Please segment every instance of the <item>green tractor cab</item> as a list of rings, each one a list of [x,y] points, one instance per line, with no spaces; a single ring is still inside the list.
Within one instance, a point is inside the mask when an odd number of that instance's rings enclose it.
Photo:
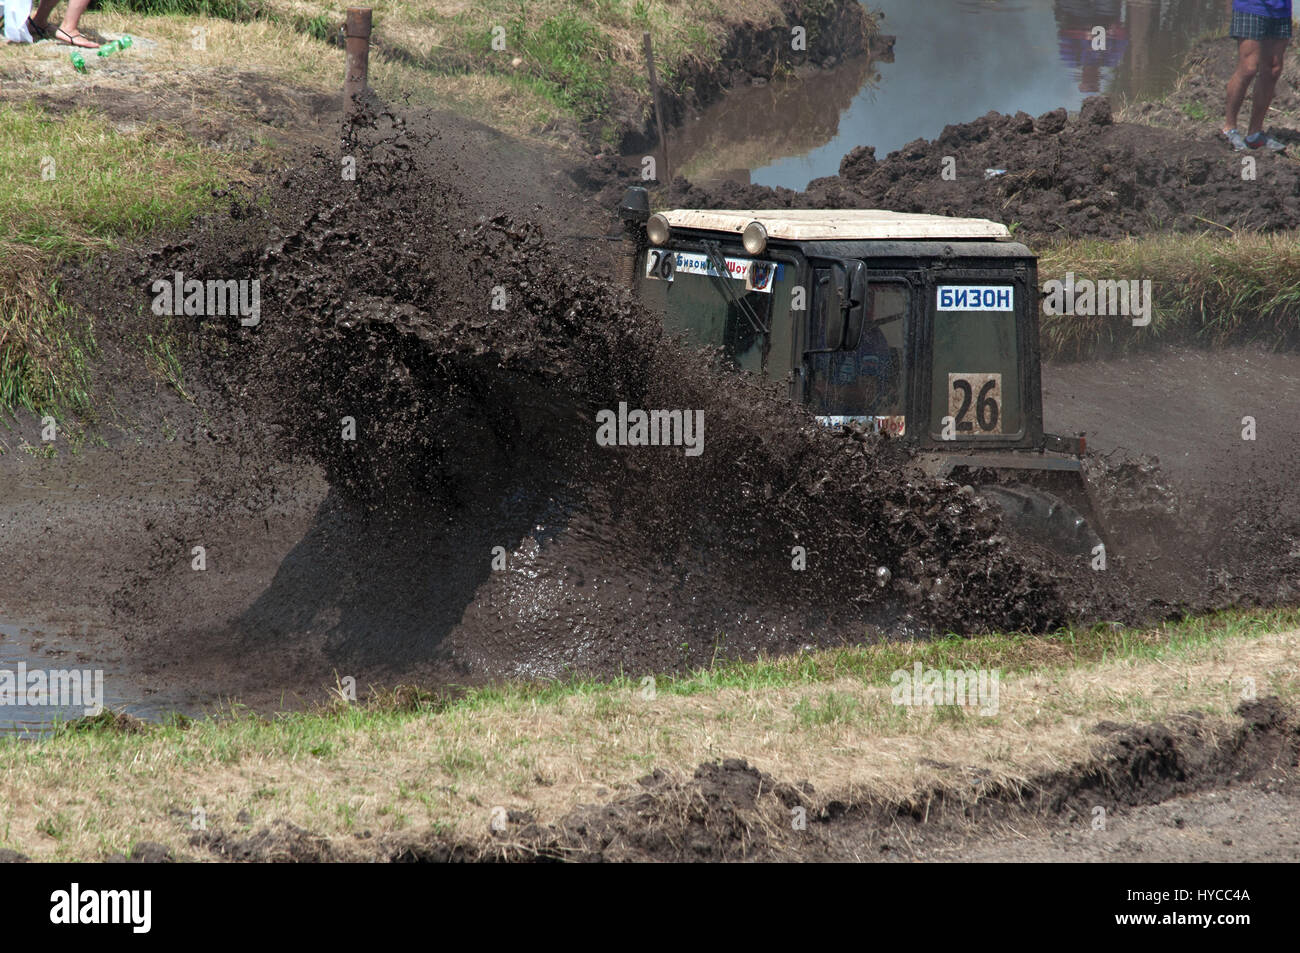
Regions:
[[[1012,527],[1058,549],[1095,557],[1100,541],[1082,473],[1083,438],[1047,434],[1043,425],[1038,328],[1039,296],[1036,257],[1001,224],[985,220],[871,210],[672,210],[651,214],[645,189],[629,189],[618,209],[629,239],[628,277],[641,300],[694,345],[717,347],[738,370],[768,377],[827,425],[851,424],[883,432],[914,447],[918,464],[928,473],[971,485],[1000,506]]]

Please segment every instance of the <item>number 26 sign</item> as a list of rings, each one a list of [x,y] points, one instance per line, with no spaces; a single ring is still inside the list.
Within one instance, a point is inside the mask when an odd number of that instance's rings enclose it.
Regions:
[[[1002,401],[1002,375],[995,373],[949,373],[948,378],[948,412],[952,417],[958,433],[972,433],[995,434],[1001,433]]]

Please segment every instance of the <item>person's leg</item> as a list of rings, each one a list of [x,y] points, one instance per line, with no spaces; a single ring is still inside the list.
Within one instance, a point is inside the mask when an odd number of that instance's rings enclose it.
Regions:
[[[50,16],[54,8],[57,4],[59,0],[41,0],[35,12],[31,15],[31,19],[34,24],[43,30],[48,29]]]
[[[1236,128],[1240,111],[1248,91],[1258,72],[1261,56],[1261,40],[1241,39],[1238,43],[1238,63],[1235,71],[1229,80],[1227,90],[1227,111],[1223,128],[1225,132]]]
[[[90,0],[69,0],[65,15],[56,33],[56,39],[69,45],[85,48],[95,48],[100,45],[83,36],[78,29],[78,24],[81,16],[88,6]]]
[[[64,31],[74,35],[79,32],[78,26],[80,18],[88,7],[90,0],[69,0],[65,15],[60,26]]]
[[[1277,83],[1282,73],[1285,50],[1289,41],[1285,39],[1271,38],[1260,41],[1260,52],[1257,79],[1255,83],[1250,124],[1247,135],[1252,135],[1261,131],[1266,120],[1268,110],[1274,97]]]

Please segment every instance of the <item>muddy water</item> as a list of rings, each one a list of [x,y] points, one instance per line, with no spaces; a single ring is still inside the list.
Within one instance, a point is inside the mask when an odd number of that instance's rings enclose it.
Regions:
[[[1197,35],[1225,24],[1223,0],[940,0],[874,0],[869,6],[883,9],[882,33],[897,37],[892,53],[869,64],[854,62],[823,74],[774,84],[761,90],[739,90],[692,120],[669,141],[677,169],[708,182],[740,169],[738,181],[803,190],[812,179],[837,173],[841,158],[857,145],[872,145],[880,157],[917,138],[935,138],[947,124],[969,121],[992,110],[1010,114],[1022,110],[1034,116],[1061,107],[1076,111],[1087,96],[1103,92],[1117,99],[1157,97],[1171,87],[1184,54]],[[1092,50],[1091,31],[1098,26],[1106,28],[1106,50]]]
[[[32,676],[42,675],[52,686],[62,671],[75,675],[69,684],[76,684],[83,694],[76,696],[52,692],[48,697],[27,695],[11,698],[0,694],[0,736],[11,735],[30,737],[47,733],[56,725],[94,714],[96,702],[103,710],[123,711],[141,719],[158,720],[173,712],[194,713],[193,698],[172,697],[157,693],[117,665],[105,666],[102,661],[83,651],[87,627],[84,623],[66,637],[57,629],[29,620],[2,620],[0,624],[0,680],[33,685]]]

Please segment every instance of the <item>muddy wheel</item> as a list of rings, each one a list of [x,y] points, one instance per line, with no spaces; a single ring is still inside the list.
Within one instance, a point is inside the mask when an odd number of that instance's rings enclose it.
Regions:
[[[1073,556],[1089,556],[1102,541],[1097,533],[1077,510],[1050,492],[1026,485],[984,485],[976,489],[979,495],[998,506],[1002,512],[1004,524],[1010,530],[1056,551]]]

